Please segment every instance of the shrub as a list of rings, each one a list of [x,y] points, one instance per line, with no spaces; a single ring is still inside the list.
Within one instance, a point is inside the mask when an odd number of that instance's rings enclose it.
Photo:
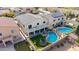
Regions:
[[[76,34],[78,34],[79,36],[79,24],[76,30]]]
[[[61,46],[64,46],[63,42],[62,44],[61,42]]]
[[[66,43],[66,41],[63,42]]]
[[[57,44],[57,48],[60,48],[59,44],[58,46]]]
[[[75,41],[79,43],[79,36],[78,39]]]
[[[7,15],[7,13],[4,13],[1,15],[6,17]]]
[[[68,25],[66,25],[66,27],[73,28],[72,26]]]
[[[7,12],[7,17],[13,17],[14,15],[14,13],[12,12],[8,13]]]
[[[12,12],[8,13],[3,13],[2,16],[9,17],[13,17],[14,15],[14,13]]]

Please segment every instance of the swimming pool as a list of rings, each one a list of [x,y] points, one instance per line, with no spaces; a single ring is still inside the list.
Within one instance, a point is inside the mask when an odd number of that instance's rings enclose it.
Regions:
[[[48,31],[48,34],[47,39],[49,43],[53,43],[57,41],[58,37],[59,36],[55,35],[57,34],[51,31]]]
[[[72,28],[66,27],[58,27],[58,31],[62,33],[68,33],[72,32]]]

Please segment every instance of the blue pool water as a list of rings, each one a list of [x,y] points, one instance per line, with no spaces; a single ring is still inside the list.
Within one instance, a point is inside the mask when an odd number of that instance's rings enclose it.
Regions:
[[[68,33],[72,32],[72,28],[66,27],[59,27],[58,30],[59,32],[64,33]]]
[[[56,34],[57,33],[55,33],[51,31],[50,32],[49,30],[47,39],[49,43],[53,43],[56,42],[57,38],[58,38]]]

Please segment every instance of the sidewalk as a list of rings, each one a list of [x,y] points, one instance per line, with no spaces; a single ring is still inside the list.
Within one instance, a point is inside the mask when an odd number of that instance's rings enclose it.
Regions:
[[[0,51],[15,51],[14,46],[15,45],[10,44],[12,45],[7,45],[6,47],[2,46],[4,45],[0,46]]]

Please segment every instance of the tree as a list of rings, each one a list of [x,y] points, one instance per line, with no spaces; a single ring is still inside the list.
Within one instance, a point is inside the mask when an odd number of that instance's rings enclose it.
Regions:
[[[79,19],[79,15],[77,15],[76,18]]]
[[[79,22],[79,15],[76,16],[77,20],[75,20]]]
[[[69,15],[72,13],[68,12],[66,12],[64,13],[67,18],[69,18]]]
[[[8,13],[3,13],[2,16],[9,17],[13,17],[15,14],[12,12]]]
[[[7,15],[7,13],[4,13],[1,15],[6,17]]]
[[[75,16],[75,14],[71,14],[71,18],[74,18]]]
[[[13,17],[14,15],[14,13],[12,12],[8,13],[7,12],[7,17]]]
[[[76,32],[79,36],[79,26],[78,24],[76,31]]]

